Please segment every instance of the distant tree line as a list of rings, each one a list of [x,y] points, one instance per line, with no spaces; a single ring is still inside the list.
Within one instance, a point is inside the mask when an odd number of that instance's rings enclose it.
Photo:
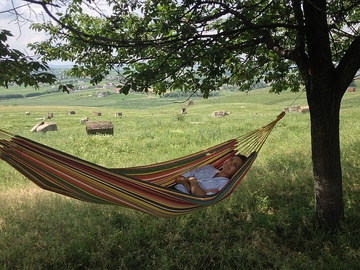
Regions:
[[[0,95],[0,100],[15,99],[27,98],[39,96],[52,93],[59,92],[59,90],[57,89],[49,89],[51,90],[46,90],[42,92],[35,92],[24,94],[6,94]]]

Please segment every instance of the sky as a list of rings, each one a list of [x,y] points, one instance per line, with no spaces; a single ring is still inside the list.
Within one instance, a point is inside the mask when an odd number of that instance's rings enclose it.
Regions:
[[[12,16],[8,13],[3,13],[3,12],[12,8],[12,2],[17,6],[23,5],[25,1],[17,0],[0,0],[0,28],[6,29],[12,32],[13,37],[8,37],[7,43],[10,47],[10,48],[19,50],[29,56],[34,56],[34,52],[27,48],[27,44],[36,42],[41,41],[46,39],[45,33],[33,31],[34,30],[29,29],[31,23],[27,23],[19,26],[16,21],[14,16]],[[33,15],[30,16],[29,7],[24,7],[18,10],[20,12],[27,18],[31,18],[35,20],[35,16]],[[58,65],[59,64],[72,64],[68,62],[55,61],[51,61],[53,62],[48,62],[48,64]],[[33,8],[35,12],[39,14],[42,12],[42,8],[34,5]]]

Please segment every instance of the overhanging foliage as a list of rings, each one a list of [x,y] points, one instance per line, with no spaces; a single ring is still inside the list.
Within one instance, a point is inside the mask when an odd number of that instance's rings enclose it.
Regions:
[[[31,58],[27,56],[23,53],[18,50],[12,49],[6,43],[8,37],[13,35],[9,31],[4,29],[0,29],[0,71],[1,69],[0,78],[0,86],[8,88],[9,83],[15,83],[19,85],[30,86],[39,87],[39,83],[46,83],[53,84],[56,80],[56,76],[50,72],[49,73],[49,68],[46,63],[42,63]]]

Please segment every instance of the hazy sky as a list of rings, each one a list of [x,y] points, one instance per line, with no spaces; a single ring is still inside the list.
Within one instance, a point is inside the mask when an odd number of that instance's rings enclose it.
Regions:
[[[26,2],[19,0],[0,0],[0,28],[6,29],[11,31],[14,37],[9,37],[7,42],[11,48],[19,50],[30,56],[34,56],[34,52],[33,52],[28,48],[26,44],[44,40],[46,39],[46,35],[41,32],[37,32],[29,29],[31,23],[24,23],[19,25],[15,19],[15,16],[8,13],[3,13],[3,12],[12,8],[12,2],[17,6],[21,6]],[[35,21],[36,17],[34,14],[30,14],[28,6],[22,8],[17,11],[23,14],[24,17],[29,18]],[[41,14],[42,8],[35,5],[31,6],[37,14]],[[51,64],[60,64],[60,61],[48,63]]]

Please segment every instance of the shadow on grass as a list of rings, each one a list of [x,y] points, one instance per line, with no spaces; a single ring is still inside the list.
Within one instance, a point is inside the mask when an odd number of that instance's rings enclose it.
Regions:
[[[360,219],[356,210],[359,206],[359,192],[355,173],[357,166],[346,162],[349,172],[346,182],[346,219],[341,229],[335,234],[326,234],[313,225],[314,208],[313,195],[313,184],[308,160],[300,157],[299,153],[293,153],[289,155],[273,156],[262,166],[254,165],[237,190],[229,198],[218,204],[189,215],[168,219],[163,219],[120,207],[89,204],[51,194],[31,186],[24,192],[14,189],[2,194],[0,228],[0,264],[2,269],[23,269],[24,264],[29,269],[220,269],[339,269],[356,269],[360,255],[359,246],[360,233],[358,226]]]

